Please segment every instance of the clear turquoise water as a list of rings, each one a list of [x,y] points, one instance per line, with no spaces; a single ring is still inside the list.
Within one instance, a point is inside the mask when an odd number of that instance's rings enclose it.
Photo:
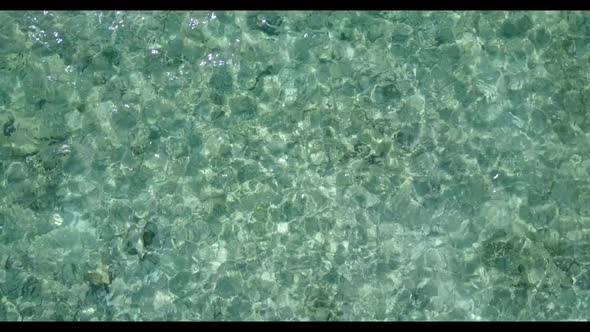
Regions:
[[[590,153],[587,103],[590,86],[590,13],[584,12],[0,12],[0,278],[0,320],[586,320],[590,318]]]

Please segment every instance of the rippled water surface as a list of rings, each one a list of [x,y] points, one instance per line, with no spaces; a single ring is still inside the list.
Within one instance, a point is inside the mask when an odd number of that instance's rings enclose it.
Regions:
[[[590,320],[590,119],[587,115],[590,90],[590,12],[187,12],[0,12],[0,316],[2,320]]]

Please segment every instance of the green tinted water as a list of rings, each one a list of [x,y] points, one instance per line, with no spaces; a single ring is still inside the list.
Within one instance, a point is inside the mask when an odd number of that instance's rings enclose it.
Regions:
[[[590,144],[590,118],[586,116],[590,82],[590,13],[569,12],[1,12],[0,17],[0,293],[0,320],[585,320],[590,318]]]

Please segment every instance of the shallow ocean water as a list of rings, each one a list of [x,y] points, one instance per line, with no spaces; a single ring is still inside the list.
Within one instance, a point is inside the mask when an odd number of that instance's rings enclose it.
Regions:
[[[586,320],[590,318],[590,124],[586,102],[590,93],[590,12],[182,12],[49,12],[0,12],[0,314],[0,320]]]

